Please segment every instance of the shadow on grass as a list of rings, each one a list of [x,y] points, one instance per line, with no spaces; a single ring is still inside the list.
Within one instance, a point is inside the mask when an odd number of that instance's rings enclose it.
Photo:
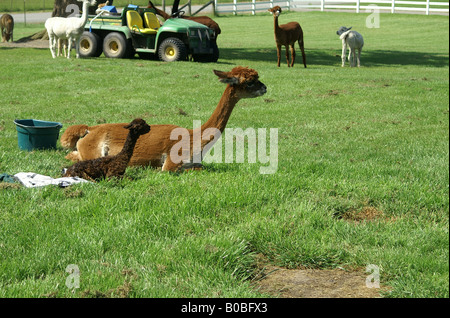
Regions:
[[[395,65],[411,65],[435,67],[449,67],[449,59],[448,55],[435,53],[411,52],[388,50],[363,51],[361,57],[361,65],[367,67]],[[220,60],[241,59],[245,59],[253,61],[272,61],[276,65],[277,58],[276,49],[261,49],[233,48],[220,48]],[[309,49],[305,49],[307,65],[317,65],[340,66],[341,61],[340,56],[341,52],[338,50],[332,50],[328,51]],[[302,66],[301,51],[296,46],[296,65]],[[282,54],[281,63],[286,65],[285,50],[282,48]]]
[[[370,66],[397,65],[415,65],[419,66],[440,67],[449,67],[449,56],[444,54],[433,53],[413,52],[407,52],[387,50],[375,50],[375,51],[362,52],[361,60],[365,60],[365,65]]]

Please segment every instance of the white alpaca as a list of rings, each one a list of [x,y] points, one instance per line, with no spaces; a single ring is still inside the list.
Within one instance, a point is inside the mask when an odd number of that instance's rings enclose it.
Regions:
[[[349,52],[348,59],[351,67],[355,67],[355,59],[357,62],[357,66],[360,67],[360,57],[364,42],[363,38],[361,34],[355,31],[349,31],[353,27],[347,28],[343,26],[336,32],[339,36],[342,41],[342,57],[341,55],[342,63],[342,67],[346,66],[345,65],[345,60],[347,47],[349,48]],[[358,50],[358,54],[356,54],[356,50]]]
[[[88,15],[88,10],[89,6],[94,6],[97,2],[94,0],[78,0],[79,2],[83,2],[82,10],[82,14],[81,18],[73,17],[66,18],[58,17],[53,17],[46,20],[45,24],[49,37],[49,44],[51,53],[53,58],[57,57],[56,56],[56,47],[58,39],[68,40],[68,51],[67,58],[70,58],[70,54],[72,47],[72,43],[75,43],[76,57],[79,58],[78,48],[79,44],[79,39],[84,31],[84,27],[87,21]]]

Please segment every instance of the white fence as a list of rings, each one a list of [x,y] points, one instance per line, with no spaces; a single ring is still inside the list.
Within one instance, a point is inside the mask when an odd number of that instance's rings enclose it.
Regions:
[[[432,14],[449,14],[449,2],[434,2],[429,0],[419,1],[382,0],[287,0],[283,1],[279,0],[261,1],[252,0],[247,2],[240,2],[233,0],[233,3],[219,3],[220,0],[215,0],[215,13],[219,14],[224,13],[232,13],[234,14],[246,12],[250,12],[254,15],[257,11],[264,11],[276,5],[288,10],[293,9],[316,10],[324,11],[327,10],[350,10],[359,13],[361,9],[373,9],[375,4],[380,11],[384,10],[393,13],[399,12],[408,13],[422,13],[427,15]]]

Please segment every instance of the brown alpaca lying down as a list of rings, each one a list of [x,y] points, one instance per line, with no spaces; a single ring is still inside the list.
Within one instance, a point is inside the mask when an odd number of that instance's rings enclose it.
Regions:
[[[129,130],[126,140],[122,149],[117,155],[103,157],[91,160],[81,161],[68,168],[63,175],[65,177],[80,177],[89,180],[96,180],[113,177],[117,177],[121,178],[124,174],[134,150],[137,140],[140,136],[149,132],[151,127],[142,119],[138,118],[133,120],[130,124],[124,127]]]
[[[255,70],[244,67],[238,66],[227,72],[214,70],[214,74],[218,77],[219,81],[227,85],[218,104],[209,119],[200,127],[193,129],[187,129],[174,125],[152,125],[151,133],[143,136],[138,140],[129,164],[145,166],[149,165],[155,168],[162,167],[162,171],[170,171],[174,172],[184,168],[184,163],[188,161],[192,163],[194,147],[194,132],[201,135],[206,134],[205,138],[202,137],[200,148],[201,153],[207,147],[211,147],[221,134],[215,134],[211,137],[211,131],[223,133],[228,121],[235,106],[241,98],[254,98],[264,95],[268,89],[259,79],[259,75]],[[115,154],[121,150],[126,136],[127,130],[123,128],[124,123],[115,123],[111,124],[102,124],[94,126],[80,125],[74,125],[67,128],[61,137],[61,145],[65,148],[77,148],[65,157],[70,160],[75,161],[89,160]],[[171,136],[179,129],[188,133],[188,145],[190,152],[178,160],[170,155],[179,144],[181,136]]]

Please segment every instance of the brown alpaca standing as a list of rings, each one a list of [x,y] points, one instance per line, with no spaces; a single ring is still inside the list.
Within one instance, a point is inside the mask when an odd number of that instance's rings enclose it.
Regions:
[[[2,42],[8,42],[11,38],[11,42],[13,42],[13,34],[14,24],[14,20],[12,16],[8,14],[3,14],[0,20],[1,28]]]
[[[214,140],[201,140],[201,150],[215,142],[219,130],[223,133],[234,107],[240,99],[257,97],[266,94],[266,86],[260,82],[258,74],[255,70],[238,66],[234,68],[229,72],[214,71],[219,80],[227,85],[218,105],[209,119],[201,127],[194,129],[180,129],[188,134],[191,152],[184,157],[184,161],[192,160],[193,154],[193,134],[204,133],[207,128],[214,128]],[[106,155],[118,153],[123,142],[126,137],[126,131],[123,127],[124,124],[102,124],[97,126],[77,125],[68,127],[61,137],[61,146],[66,147],[73,147],[75,144],[78,150],[68,154],[66,158],[74,161],[98,158]],[[152,133],[141,137],[137,142],[134,153],[130,161],[130,165],[150,165],[154,167],[162,167],[162,171],[176,171],[183,167],[183,162],[174,162],[171,158],[170,154],[173,146],[178,144],[180,138],[174,140],[171,136],[173,130],[181,127],[173,125],[152,125]]]
[[[215,31],[216,39],[217,41],[217,37],[221,32],[221,30],[218,24],[212,19],[206,16],[182,16],[181,18],[194,21],[198,23],[202,24],[214,30]],[[151,1],[149,1],[147,8],[153,8],[156,12],[157,14],[161,16],[166,20],[171,18],[171,15],[170,15],[163,11],[155,7]]]
[[[306,58],[304,50],[303,32],[301,27],[298,22],[290,22],[286,24],[280,25],[278,23],[278,18],[282,11],[280,6],[276,6],[267,10],[272,13],[274,17],[274,25],[275,39],[277,47],[277,57],[278,59],[277,66],[280,67],[281,51],[281,46],[285,46],[286,52],[287,65],[293,67],[295,60],[295,51],[294,44],[298,41],[301,50],[303,61],[304,66],[306,69]],[[289,58],[289,45],[290,47],[292,59],[290,65]]]
[[[146,134],[150,131],[150,127],[143,119],[137,118],[132,121],[129,125],[123,127],[124,129],[128,129],[129,131],[122,149],[116,156],[108,156],[79,162],[68,168],[63,175],[65,177],[79,177],[90,180],[97,180],[105,178],[116,177],[121,178],[124,174],[132,155],[137,141],[140,136]]]

